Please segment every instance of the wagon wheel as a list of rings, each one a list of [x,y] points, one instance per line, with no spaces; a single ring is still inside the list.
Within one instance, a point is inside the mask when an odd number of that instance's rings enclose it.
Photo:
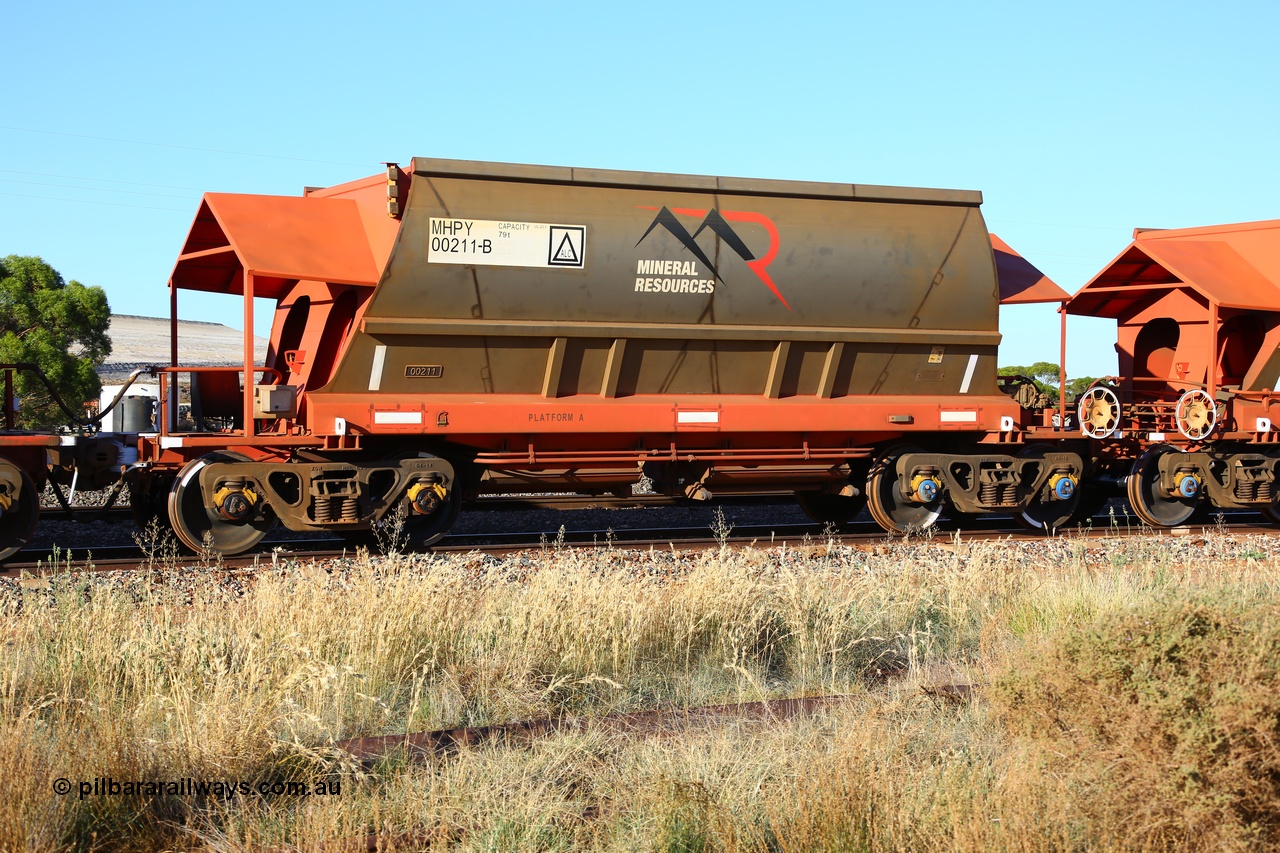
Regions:
[[[905,532],[922,529],[933,525],[941,514],[943,506],[943,495],[940,489],[935,498],[927,502],[913,500],[905,495],[896,468],[896,463],[900,457],[907,454],[921,452],[917,447],[899,446],[888,450],[872,465],[866,488],[869,509],[874,520],[884,529],[891,532]]]
[[[206,506],[200,484],[201,472],[210,464],[249,461],[248,457],[229,451],[218,451],[189,462],[181,471],[173,483],[168,498],[168,514],[174,531],[181,543],[193,552],[200,553],[207,549],[219,554],[228,556],[241,553],[257,545],[278,522],[274,513],[267,505],[255,510],[245,522],[234,522],[224,519],[215,508]]]
[[[401,547],[411,551],[425,550],[438,542],[448,533],[460,512],[461,500],[451,496],[447,505],[431,517],[415,516],[406,510],[403,522],[398,522],[393,514],[395,509],[380,521],[388,527],[381,540],[373,528],[334,531],[347,545],[354,548],[363,547],[373,551],[394,550]],[[397,522],[401,526],[396,529]]]
[[[1166,445],[1159,445],[1150,448],[1135,460],[1127,480],[1127,493],[1129,501],[1135,513],[1141,521],[1154,527],[1173,527],[1185,523],[1196,510],[1201,494],[1200,484],[1192,478],[1184,477],[1180,483],[1180,490],[1174,495],[1160,485],[1159,460],[1166,454],[1180,452]]]
[[[1109,437],[1118,428],[1121,412],[1120,402],[1114,390],[1106,385],[1095,385],[1087,390],[1081,397],[1078,406],[1078,418],[1083,434],[1090,438],[1099,439]]]
[[[382,542],[372,530],[352,531],[341,534],[350,542],[359,542],[371,546],[383,546],[384,542],[394,548],[400,546],[412,551],[424,550],[440,541],[449,531],[460,513],[462,490],[456,468],[446,496],[435,510],[427,514],[415,512],[409,494],[413,484],[408,485],[381,521],[389,529]],[[391,460],[396,462],[416,458],[443,458],[426,452],[410,452],[395,456]]]
[[[847,524],[859,515],[866,506],[867,498],[865,493],[848,497],[836,494],[825,494],[814,491],[798,491],[795,496],[804,515],[816,523],[842,525]]]
[[[1264,518],[1272,524],[1280,526],[1280,504],[1273,504],[1268,505],[1260,508],[1260,511]]]
[[[1213,398],[1203,389],[1192,389],[1184,393],[1178,400],[1175,415],[1178,430],[1185,437],[1192,440],[1199,440],[1210,434],[1218,423],[1218,413]]]
[[[1015,518],[1022,527],[1032,532],[1042,532],[1049,536],[1067,525],[1077,510],[1081,497],[1077,483],[1061,479],[1057,484],[1050,483],[1039,491],[1025,510],[1016,514]],[[1020,458],[1041,456],[1046,452],[1052,452],[1053,448],[1046,445],[1034,445],[1024,448],[1019,454]],[[1045,494],[1050,491],[1054,492],[1056,496]]]
[[[0,492],[10,503],[0,516],[0,562],[9,558],[29,542],[37,524],[39,512],[39,498],[33,481],[25,471],[0,459]]]
[[[430,516],[407,515],[404,531],[408,547],[412,550],[425,550],[438,542],[446,536],[459,515],[461,506],[461,490],[455,487],[451,491],[442,508]]]

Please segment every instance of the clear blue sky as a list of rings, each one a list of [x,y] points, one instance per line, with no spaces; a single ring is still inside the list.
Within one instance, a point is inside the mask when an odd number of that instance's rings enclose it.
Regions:
[[[68,277],[105,288],[114,312],[167,316],[166,281],[203,191],[287,194],[377,173],[382,161],[424,156],[661,171],[982,190],[988,226],[1072,293],[1126,246],[1134,227],[1178,227],[1280,217],[1280,2],[868,3],[494,3],[11,4],[5,12],[4,110],[0,122],[0,254],[40,254]],[[1005,313],[1002,364],[1057,360],[1057,319],[1050,306]],[[1073,376],[1114,372],[1113,322],[1073,318],[1068,366]],[[182,294],[182,316],[240,325],[238,300]]]

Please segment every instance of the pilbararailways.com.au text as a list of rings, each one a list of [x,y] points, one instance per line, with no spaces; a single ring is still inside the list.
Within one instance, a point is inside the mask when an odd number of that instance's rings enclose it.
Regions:
[[[119,780],[112,777],[96,777],[91,780],[73,781],[64,777],[53,780],[53,792],[62,797],[76,792],[79,799],[110,797],[144,797],[167,796],[228,798],[235,796],[255,796],[262,797],[285,796],[296,797],[341,795],[341,779],[333,778],[312,783],[296,780],[273,780],[254,782],[231,780],[207,780],[187,778],[164,780]]]

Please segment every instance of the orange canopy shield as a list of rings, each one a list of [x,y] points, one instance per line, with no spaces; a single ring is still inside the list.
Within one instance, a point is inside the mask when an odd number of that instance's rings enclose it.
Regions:
[[[1136,230],[1131,244],[1073,296],[1067,306],[1068,313],[1111,318],[1123,317],[1157,294],[1180,288],[1189,290],[1220,307],[1262,311],[1280,311],[1280,219],[1194,228],[1162,230]]]
[[[350,199],[209,193],[204,196],[171,278],[177,288],[228,294],[243,294],[244,271],[254,274],[254,296],[277,298],[288,284],[301,279],[343,284],[375,285],[380,275],[355,201]]]
[[[994,234],[989,234],[994,253],[1001,304],[1028,304],[1065,301],[1069,298],[1069,294]]]

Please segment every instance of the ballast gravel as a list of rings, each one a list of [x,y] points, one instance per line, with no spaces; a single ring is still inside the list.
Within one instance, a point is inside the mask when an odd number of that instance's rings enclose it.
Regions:
[[[809,571],[832,575],[889,576],[907,571],[965,571],[975,564],[1009,571],[1039,573],[1050,567],[1077,566],[1086,571],[1106,572],[1151,565],[1212,572],[1230,563],[1273,569],[1280,565],[1280,536],[1229,534],[1208,527],[1196,535],[1174,536],[1153,534],[1118,538],[1087,538],[1069,535],[1052,539],[966,542],[961,534],[938,534],[933,538],[889,539],[870,545],[847,545],[835,537],[799,545],[729,547],[724,552],[673,548],[638,549],[605,545],[571,549],[550,545],[500,557],[481,553],[412,554],[387,557],[367,554],[323,559],[264,553],[259,565],[234,569],[213,561],[159,560],[138,571],[79,571],[76,563],[49,577],[0,578],[0,612],[13,616],[27,607],[51,606],[68,592],[89,599],[108,591],[122,594],[138,603],[190,604],[211,595],[238,598],[248,594],[259,579],[270,576],[303,589],[343,590],[383,578],[414,576],[478,590],[528,583],[541,572],[573,565],[600,577],[626,577],[638,583],[678,583],[713,559],[726,559],[756,580]]]

